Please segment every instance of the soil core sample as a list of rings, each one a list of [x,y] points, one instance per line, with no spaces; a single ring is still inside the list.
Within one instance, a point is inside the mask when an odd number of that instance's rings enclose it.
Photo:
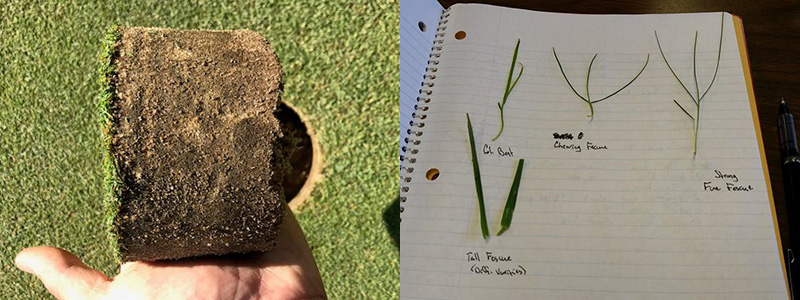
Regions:
[[[285,211],[282,182],[291,145],[284,137],[273,113],[280,100],[282,73],[277,57],[267,41],[259,34],[249,31],[199,31],[152,28],[115,28],[105,42],[104,95],[101,105],[105,143],[109,154],[106,160],[106,184],[109,188],[108,223],[121,261],[142,260],[146,261],[269,250],[275,245]]]

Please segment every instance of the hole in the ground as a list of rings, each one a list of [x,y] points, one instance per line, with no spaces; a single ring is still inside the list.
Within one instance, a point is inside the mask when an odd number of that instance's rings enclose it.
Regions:
[[[314,183],[319,175],[319,162],[320,156],[316,140],[311,129],[307,125],[298,113],[291,107],[282,101],[275,111],[275,116],[280,123],[285,135],[291,140],[293,140],[297,148],[293,154],[289,158],[291,169],[284,177],[283,183],[285,199],[289,204],[292,209],[296,209],[309,196]]]

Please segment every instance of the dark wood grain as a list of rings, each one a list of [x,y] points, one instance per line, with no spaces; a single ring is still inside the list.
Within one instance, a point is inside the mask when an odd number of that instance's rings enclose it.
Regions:
[[[762,135],[766,153],[768,166],[782,240],[788,241],[788,227],[777,134],[777,114],[779,101],[783,97],[794,111],[796,116],[800,116],[800,1],[782,1],[778,0],[758,1],[621,1],[574,1],[566,0],[530,1],[491,0],[479,1],[450,1],[440,0],[443,6],[448,7],[454,3],[463,2],[482,3],[541,11],[598,14],[643,13],[673,13],[726,11],[741,17],[743,21]]]

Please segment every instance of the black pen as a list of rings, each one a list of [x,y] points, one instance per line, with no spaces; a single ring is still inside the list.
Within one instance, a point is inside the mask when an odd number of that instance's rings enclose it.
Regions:
[[[794,251],[800,251],[800,210],[799,204],[800,190],[798,190],[800,182],[800,161],[797,140],[792,116],[787,105],[782,98],[779,109],[778,126],[782,165],[782,171],[784,182],[785,196],[785,200],[789,222],[789,248],[786,254],[787,275],[789,282],[790,292],[792,299],[796,299],[795,294],[800,293],[800,258],[795,260]],[[795,274],[799,278],[793,278],[793,270]]]

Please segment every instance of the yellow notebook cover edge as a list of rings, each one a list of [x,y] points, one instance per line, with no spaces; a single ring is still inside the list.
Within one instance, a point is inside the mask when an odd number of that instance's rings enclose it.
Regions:
[[[750,65],[745,40],[743,23],[741,17],[735,15],[731,15],[733,19],[738,45],[743,67],[744,78],[747,88],[755,130],[758,142],[766,184],[776,237],[778,250],[780,257],[787,294],[790,298],[788,280],[786,274],[786,267],[781,238],[778,223],[774,200],[769,173],[765,150],[756,103],[750,70]]]

